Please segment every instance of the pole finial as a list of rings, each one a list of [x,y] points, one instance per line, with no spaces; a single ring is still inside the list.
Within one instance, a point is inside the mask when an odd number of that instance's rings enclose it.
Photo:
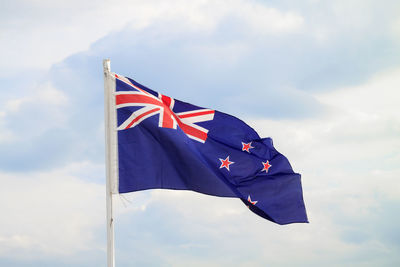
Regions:
[[[103,68],[104,72],[109,72],[111,71],[110,64],[110,59],[104,59],[103,62]]]

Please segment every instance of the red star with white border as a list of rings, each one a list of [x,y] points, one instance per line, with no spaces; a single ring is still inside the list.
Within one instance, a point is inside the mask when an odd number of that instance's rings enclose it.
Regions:
[[[267,174],[269,170],[269,168],[273,165],[270,164],[268,160],[266,162],[262,162],[263,166],[264,166],[262,170],[262,171],[266,171]]]
[[[253,205],[257,205],[255,204],[259,201],[252,201],[250,195],[248,195],[248,197],[247,201]]]
[[[219,159],[221,162],[220,170],[221,168],[225,168],[229,171],[230,171],[229,166],[230,165],[234,163],[235,162],[233,162],[229,160],[229,156],[228,155],[226,159],[223,159],[219,158]]]
[[[247,143],[242,142],[242,151],[248,151],[246,152],[250,153],[250,149],[255,147],[250,146],[252,145],[250,144],[253,142]]]

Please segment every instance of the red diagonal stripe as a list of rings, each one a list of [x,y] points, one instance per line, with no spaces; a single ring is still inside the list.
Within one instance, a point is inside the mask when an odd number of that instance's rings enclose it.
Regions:
[[[207,139],[207,133],[193,127],[187,124],[181,123],[183,122],[178,121],[178,124],[180,128],[181,128],[183,132],[187,134],[195,137],[200,139],[204,141]]]

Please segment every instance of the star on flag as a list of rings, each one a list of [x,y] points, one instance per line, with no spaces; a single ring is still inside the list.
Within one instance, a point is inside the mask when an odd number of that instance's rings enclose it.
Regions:
[[[263,166],[264,166],[262,170],[263,172],[264,170],[267,174],[269,169],[272,165],[269,163],[268,159],[266,162],[262,162]]]
[[[248,151],[246,152],[250,153],[250,149],[255,147],[250,146],[252,145],[250,144],[253,142],[247,143],[242,142],[242,151]]]
[[[219,159],[221,162],[220,170],[221,168],[225,168],[229,171],[230,171],[229,166],[229,165],[235,163],[229,160],[229,154],[226,159],[223,159],[219,158]]]
[[[257,205],[255,204],[259,201],[252,201],[250,195],[248,195],[248,199],[247,200],[250,204],[255,205]]]

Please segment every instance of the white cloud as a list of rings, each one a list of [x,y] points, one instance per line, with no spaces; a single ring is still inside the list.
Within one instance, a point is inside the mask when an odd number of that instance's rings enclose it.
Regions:
[[[393,36],[394,40],[398,43],[400,43],[400,18],[399,18],[395,20],[394,20],[390,28],[390,30]]]
[[[304,21],[303,17],[293,12],[286,12],[284,13],[275,8],[270,8],[260,4],[246,4],[242,6],[238,4],[236,12],[242,16],[243,20],[249,24],[249,28],[256,33],[261,34],[271,34],[292,32],[296,32],[302,28]]]
[[[30,129],[29,136],[36,136],[51,128],[64,125],[69,116],[66,113],[66,108],[69,103],[69,99],[65,93],[57,89],[50,83],[47,82],[37,86],[27,94],[25,96],[17,98],[12,98],[6,101],[0,109],[0,127],[1,131],[0,138],[0,143],[8,143],[16,140],[21,137],[25,139],[27,138],[25,131],[21,131],[21,127],[26,127]],[[19,121],[16,125],[15,121],[22,118],[26,119],[22,125]]]
[[[38,2],[26,1],[9,3],[3,11],[0,26],[3,62],[8,64],[1,64],[0,69],[4,74],[14,69],[31,68],[47,68],[71,54],[88,49],[91,43],[113,31],[118,31],[128,25],[136,29],[142,29],[156,23],[177,22],[168,32],[193,30],[200,31],[211,31],[223,19],[230,16],[237,17],[247,23],[250,29],[259,34],[279,33],[291,32],[298,29],[302,24],[303,20],[300,16],[291,12],[282,12],[276,9],[266,7],[259,3],[240,0],[222,2],[202,1],[178,1],[121,1],[117,4],[107,1],[92,1],[83,3],[78,1],[69,1],[57,2],[57,6],[52,1],[42,1]]]
[[[384,36],[388,40],[399,40],[395,33],[397,13],[399,12],[399,6],[396,1],[387,1],[385,5],[375,1],[367,0],[350,0],[346,1],[340,0],[328,1],[308,1],[307,5],[303,5],[304,14],[306,18],[305,26],[309,32],[311,32],[319,44],[329,46],[333,44],[344,42],[348,46],[353,42],[359,43],[359,47],[365,45],[370,45],[375,38],[380,39]]]
[[[6,102],[4,106],[5,110],[9,112],[18,112],[22,106],[26,104],[30,104],[34,103],[38,105],[47,106],[64,107],[68,102],[68,98],[65,93],[55,88],[48,82],[47,82],[35,88],[33,94],[20,98],[15,99],[11,99]]]
[[[67,256],[80,251],[103,250],[106,244],[99,243],[96,230],[105,224],[104,217],[105,212],[104,203],[104,186],[102,185],[83,181],[84,175],[71,175],[75,167],[68,167],[50,172],[36,172],[19,174],[15,173],[0,173],[1,186],[0,191],[0,208],[2,212],[2,219],[0,223],[0,258],[35,259],[46,257],[52,257]]]
[[[351,87],[341,88],[337,90],[317,96],[318,99],[325,104],[337,107],[339,112],[348,112],[359,120],[363,122],[367,121],[369,125],[374,124],[376,120],[383,120],[390,119],[395,123],[400,120],[400,116],[398,104],[400,97],[400,91],[396,89],[400,84],[400,69],[395,69],[376,74],[365,84]]]

